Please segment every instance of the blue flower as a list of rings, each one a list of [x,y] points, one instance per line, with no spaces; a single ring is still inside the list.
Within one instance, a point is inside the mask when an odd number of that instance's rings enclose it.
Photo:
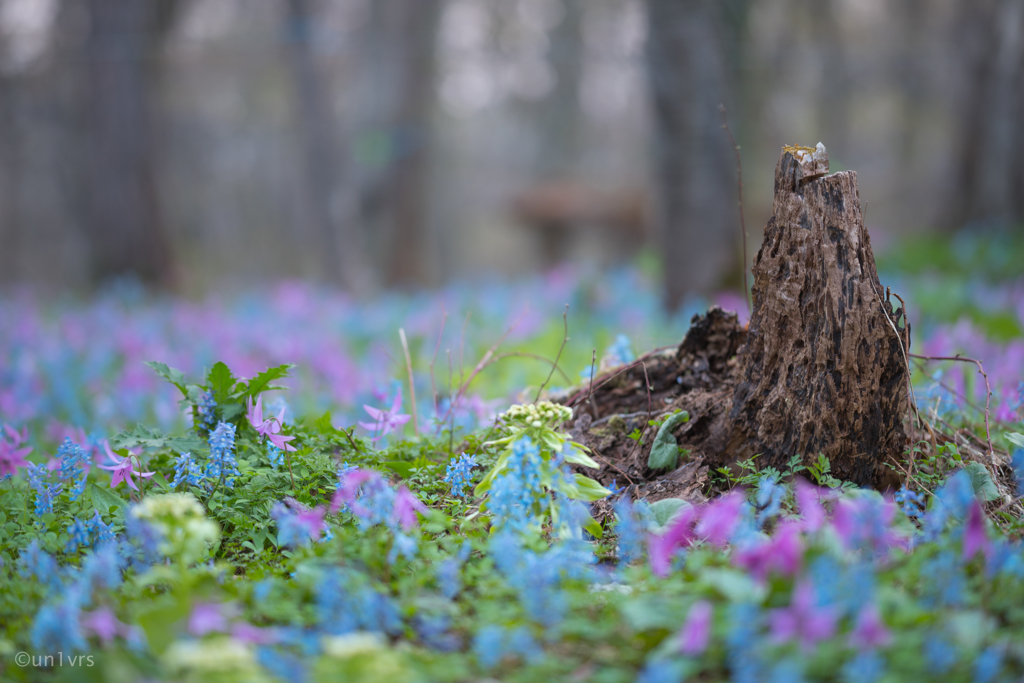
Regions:
[[[919,517],[924,507],[925,503],[923,495],[917,492],[910,490],[903,486],[896,493],[894,497],[896,503],[899,505],[906,516],[911,518],[915,518]]]
[[[205,391],[196,407],[199,417],[199,426],[206,431],[210,431],[216,423],[216,410],[217,404],[211,391]]]
[[[613,344],[606,348],[602,359],[604,363],[610,366],[626,365],[636,359],[631,347],[631,343],[629,338],[623,334],[618,334]]]
[[[1002,649],[996,646],[990,646],[977,656],[974,662],[973,667],[974,679],[975,683],[991,683],[1003,669],[1003,653]]]
[[[647,663],[639,674],[636,683],[681,683],[684,679],[683,672],[679,663],[665,659],[657,659]]]
[[[89,524],[75,517],[68,526],[66,530],[71,537],[65,547],[65,553],[76,553],[80,547],[86,548],[92,545],[92,536]]]
[[[460,498],[465,496],[465,490],[471,487],[471,470],[478,464],[475,459],[475,456],[463,453],[459,458],[450,460],[443,480],[451,486],[452,495]]]
[[[63,599],[52,603],[45,604],[36,615],[31,632],[31,639],[34,649],[50,653],[62,652],[66,654],[86,650],[88,646],[79,626],[80,607],[75,599]]]
[[[924,644],[923,651],[927,668],[930,673],[939,675],[945,674],[953,668],[957,661],[956,649],[954,645],[944,640],[938,633],[927,636]]]
[[[265,647],[258,647],[256,654],[257,662],[270,673],[280,680],[291,681],[295,683],[304,683],[308,678],[306,667],[300,658],[284,652],[277,648]]]
[[[48,590],[58,590],[62,587],[62,583],[57,563],[52,556],[39,548],[38,541],[34,539],[31,543],[19,553],[18,562],[20,576],[25,579],[33,579],[41,585],[47,587]]]
[[[769,476],[765,476],[760,479],[756,498],[758,511],[757,523],[759,528],[764,526],[765,522],[778,515],[787,491],[786,487]]]
[[[50,473],[46,468],[30,462],[27,471],[30,485],[36,492],[34,512],[37,517],[41,517],[45,514],[52,512],[54,499],[63,491],[63,484],[47,484],[45,480],[49,479]]]
[[[74,502],[84,491],[86,483],[86,476],[84,467],[88,459],[82,447],[72,442],[70,438],[66,438],[56,454],[61,460],[58,476],[64,482],[74,482],[74,486],[69,491],[69,499]]]
[[[885,672],[885,661],[877,651],[872,649],[863,651],[844,664],[841,670],[841,679],[847,683],[873,683],[881,678]]]
[[[646,530],[641,511],[647,504],[639,503],[635,504],[625,498],[621,498],[616,501],[614,508],[617,518],[615,525],[618,543],[618,553],[620,566],[625,565],[643,556],[646,539],[645,534]]]
[[[191,453],[183,453],[175,461],[175,476],[171,483],[171,488],[176,489],[180,484],[184,483],[191,487],[199,486],[203,478],[203,474],[201,469],[194,459]]]
[[[161,533],[146,521],[138,518],[129,512],[125,517],[125,537],[120,543],[120,554],[137,570],[147,568],[159,562],[162,556],[159,549],[162,539]]]
[[[479,664],[486,669],[493,669],[501,660],[504,656],[504,643],[505,633],[502,627],[495,625],[488,625],[481,628],[474,637],[473,646],[473,652]]]
[[[267,440],[266,449],[268,459],[273,469],[276,470],[284,464],[284,455],[283,451],[272,443]]]
[[[221,421],[209,437],[210,456],[207,461],[204,476],[216,486],[222,479],[227,488],[233,488],[235,476],[240,476],[234,452],[236,427],[232,424]]]

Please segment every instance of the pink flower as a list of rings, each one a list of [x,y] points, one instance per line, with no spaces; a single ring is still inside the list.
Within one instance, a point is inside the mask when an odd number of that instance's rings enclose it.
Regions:
[[[418,512],[424,515],[429,509],[411,493],[404,484],[397,490],[394,505],[394,515],[403,529],[407,531],[416,526],[418,520],[416,514]]]
[[[870,648],[887,646],[891,638],[890,632],[886,629],[876,605],[871,602],[862,608],[858,616],[856,625],[850,636],[851,644],[861,650]]]
[[[705,600],[699,600],[691,608],[679,636],[680,642],[680,652],[686,655],[694,656],[702,654],[710,641],[713,611],[711,603]]]
[[[963,560],[970,560],[977,552],[982,551],[987,557],[989,552],[989,541],[985,532],[985,513],[976,498],[971,504],[969,508],[963,535]]]
[[[20,434],[9,426],[5,425],[4,428],[10,440],[0,438],[0,478],[10,475],[15,476],[19,468],[28,466],[28,461],[24,458],[34,449],[30,447],[17,448],[28,438],[27,429]]]
[[[696,537],[694,533],[693,526],[698,514],[697,508],[688,505],[681,512],[670,528],[662,535],[651,534],[648,538],[648,552],[652,571],[656,576],[663,577],[667,576],[671,568],[672,556],[676,549],[685,545],[691,545]]]
[[[359,426],[374,432],[375,436],[372,440],[376,441],[395,429],[403,425],[411,419],[411,415],[399,414],[402,401],[402,393],[399,387],[390,410],[377,409],[364,404],[364,410],[374,419],[374,423],[358,422]]]
[[[118,633],[125,637],[128,632],[128,627],[117,619],[112,610],[107,607],[101,607],[91,612],[81,614],[80,623],[85,629],[98,637],[104,645],[109,644]]]
[[[286,451],[296,451],[295,447],[287,443],[295,438],[294,436],[283,436],[280,432],[285,412],[284,406],[277,417],[270,417],[264,421],[262,410],[262,396],[258,397],[254,406],[251,396],[247,400],[247,419],[260,436],[264,436],[279,449]]]
[[[738,521],[745,498],[744,493],[739,490],[735,490],[715,501],[705,508],[702,517],[695,530],[698,535],[705,537],[708,542],[721,547],[726,545]]]
[[[769,616],[769,623],[773,638],[780,643],[795,639],[799,640],[802,648],[806,651],[812,648],[817,642],[831,638],[836,628],[836,615],[831,608],[816,608],[813,603],[813,592],[809,583],[801,582],[795,586],[790,607],[772,610]]]
[[[136,454],[131,452],[121,460],[110,448],[108,442],[104,441],[104,447],[109,460],[116,464],[109,466],[99,464],[99,468],[113,471],[111,488],[115,488],[119,483],[126,482],[130,488],[140,491],[132,478],[132,474],[137,474],[142,478],[148,478],[153,476],[155,472],[135,472],[133,459],[139,463],[141,469],[141,462]]]
[[[222,605],[214,603],[198,603],[194,605],[188,621],[188,632],[195,636],[202,636],[214,632],[226,632],[228,627],[227,619]]]
[[[803,529],[811,534],[816,531],[825,523],[825,511],[820,501],[824,497],[821,490],[802,479],[797,479],[795,486],[795,497],[803,519]]]
[[[354,505],[357,494],[360,486],[369,481],[381,478],[381,475],[373,470],[360,468],[346,473],[344,482],[334,495],[330,509],[332,513],[337,513],[341,508],[343,504]]]
[[[803,554],[803,550],[800,538],[801,523],[796,521],[785,521],[779,527],[771,539],[736,549],[733,556],[734,564],[751,572],[758,581],[763,581],[773,570],[787,576],[793,576],[799,571]]]

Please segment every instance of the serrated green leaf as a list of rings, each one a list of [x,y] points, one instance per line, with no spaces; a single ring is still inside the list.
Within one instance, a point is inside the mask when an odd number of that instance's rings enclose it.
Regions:
[[[689,416],[686,410],[671,416],[662,424],[656,436],[649,456],[648,465],[649,469],[675,469],[678,460],[679,448],[672,431],[679,425],[688,421]]]
[[[220,405],[224,404],[229,399],[233,386],[237,381],[230,369],[225,363],[217,361],[211,369],[207,377],[208,388],[213,394],[215,401]]]
[[[973,488],[976,496],[983,501],[988,502],[994,500],[999,499],[1000,495],[990,475],[986,469],[981,463],[975,462],[971,462],[963,467],[970,477]]]
[[[144,363],[156,372],[163,378],[178,388],[186,398],[188,394],[185,384],[185,376],[181,371],[170,367],[164,363],[153,361],[148,361]]]
[[[286,364],[275,367],[272,367],[260,373],[248,382],[241,398],[245,399],[250,397],[254,399],[261,393],[266,391],[284,388],[277,386],[272,386],[271,383],[279,379],[285,378],[294,366],[293,364]]]

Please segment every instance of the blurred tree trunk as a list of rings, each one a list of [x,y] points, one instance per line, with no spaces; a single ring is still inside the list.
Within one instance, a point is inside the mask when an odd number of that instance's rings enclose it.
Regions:
[[[156,187],[155,110],[163,40],[172,25],[178,0],[153,0],[129,3],[123,0],[85,0],[90,27],[85,46],[88,87],[85,91],[86,163],[84,170],[87,201],[85,227],[91,250],[92,277],[96,282],[122,275],[135,275],[145,282],[172,285],[173,259],[161,220]]]
[[[301,138],[303,203],[306,218],[314,234],[314,241],[321,256],[321,268],[326,279],[355,292],[361,292],[370,286],[370,277],[358,217],[355,186],[347,165],[348,156],[340,140],[339,123],[331,105],[329,84],[317,62],[315,39],[316,11],[313,0],[287,0],[288,39],[290,64],[295,85],[295,102],[299,134]]]
[[[384,63],[380,65],[384,78],[378,87],[391,91],[384,95],[383,121],[390,138],[391,160],[380,187],[383,228],[387,234],[384,262],[384,277],[387,285],[408,287],[424,284],[427,280],[426,187],[430,140],[430,118],[433,110],[435,74],[435,47],[441,0],[377,0],[373,3],[382,40],[379,47],[387,46],[388,55],[378,52]]]
[[[18,138],[12,108],[13,89],[7,77],[0,76],[0,155],[0,284],[15,282],[19,276],[18,260],[20,229],[18,217],[17,174],[16,169],[17,147],[16,142]]]
[[[561,180],[578,175],[581,129],[585,118],[580,103],[580,87],[584,55],[582,28],[584,0],[563,0],[564,15],[550,33],[550,61],[555,77],[555,87],[537,106],[537,119],[539,123],[539,143],[536,170],[540,181]]]
[[[742,28],[742,4],[699,0],[647,0],[648,32],[646,55],[654,123],[654,151],[657,192],[656,219],[665,272],[664,304],[671,310],[677,308],[688,294],[709,293],[720,285],[733,259],[739,238],[734,154],[721,127],[718,104],[733,104],[736,76],[731,66],[737,62],[738,33]]]
[[[960,6],[961,15],[954,28],[965,63],[961,77],[962,89],[956,97],[961,106],[957,189],[951,195],[953,204],[948,214],[953,228],[967,224],[1024,222],[1024,115],[1024,2],[1020,0],[964,0]]]

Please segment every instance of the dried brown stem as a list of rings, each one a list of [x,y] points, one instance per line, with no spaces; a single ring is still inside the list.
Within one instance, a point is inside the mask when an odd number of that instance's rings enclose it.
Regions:
[[[567,315],[570,304],[565,304],[565,308],[563,312],[563,317],[564,337],[557,354],[552,368],[547,377],[538,389],[534,401],[535,404],[539,399],[544,388],[549,382],[554,373],[561,355],[569,339],[568,332]]]
[[[438,395],[437,393],[434,369],[445,327],[447,317],[447,313],[442,306],[442,323],[435,346],[435,348],[430,365],[430,372],[432,395],[435,414],[435,419],[439,417],[438,412]]]
[[[989,423],[991,391],[988,377],[981,362],[976,359],[961,356],[958,354],[954,356],[927,356],[915,354],[910,354],[911,357],[923,360],[968,362],[975,364],[985,380],[986,391],[985,422],[987,443],[990,457],[994,457],[994,448],[992,443]]]
[[[410,393],[410,397],[413,427],[415,436],[419,436],[418,423],[418,413],[417,408],[413,373],[410,353],[404,328],[399,328],[399,334],[406,363]]]
[[[752,306],[748,279],[747,234],[745,223],[743,200],[743,187],[740,148],[735,139],[728,124],[726,110],[722,103],[718,108],[722,118],[722,127],[726,132],[733,147],[735,154],[737,166],[738,205],[740,215],[743,264],[744,292],[748,307],[748,314],[752,312]]]

